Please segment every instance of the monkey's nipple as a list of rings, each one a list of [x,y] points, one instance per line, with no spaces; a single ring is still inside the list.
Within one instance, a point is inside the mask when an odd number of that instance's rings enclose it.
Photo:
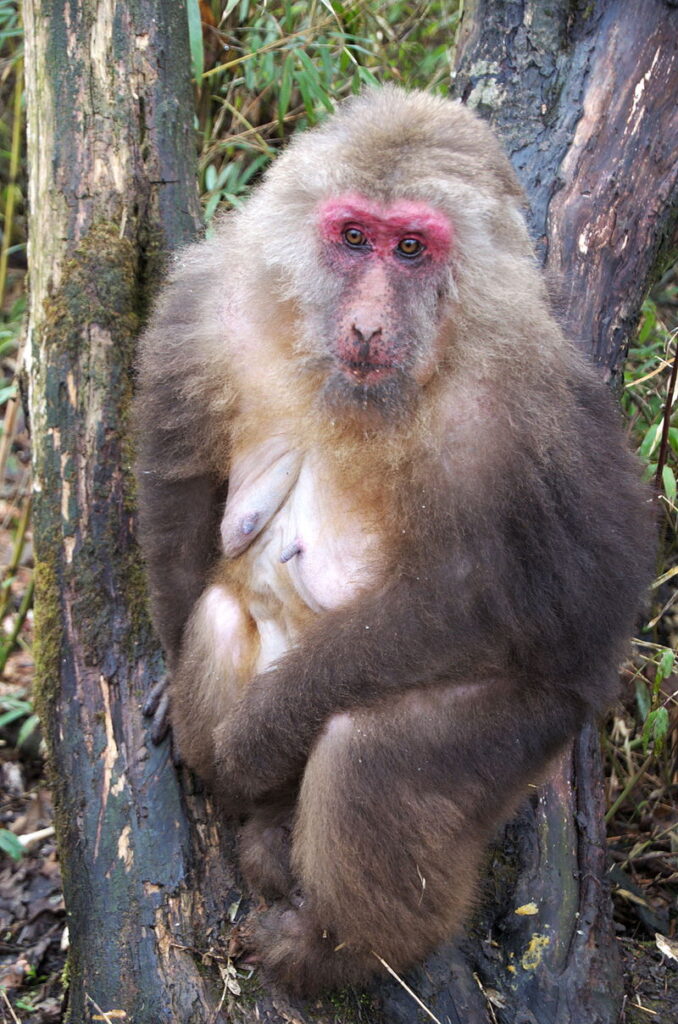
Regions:
[[[289,561],[295,556],[302,553],[303,549],[301,542],[298,538],[296,538],[284,548],[280,556],[280,562],[284,564]]]
[[[248,535],[252,533],[258,522],[260,517],[258,512],[253,512],[243,517],[241,521],[240,530],[243,535]]]

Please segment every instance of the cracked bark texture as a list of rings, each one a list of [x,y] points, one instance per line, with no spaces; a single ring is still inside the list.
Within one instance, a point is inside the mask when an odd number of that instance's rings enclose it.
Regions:
[[[232,880],[215,831],[199,800],[185,801],[166,747],[153,748],[140,710],[143,693],[161,670],[158,648],[149,628],[140,558],[134,540],[134,504],[128,424],[135,339],[168,249],[194,236],[199,222],[185,4],[180,0],[98,0],[26,0],[23,10],[26,33],[28,132],[30,171],[30,400],[35,467],[34,533],[37,563],[36,618],[39,706],[49,746],[70,938],[68,1020],[81,1024],[100,1009],[136,1023],[206,1022],[205,1006],[216,1006],[219,991],[203,973],[191,949],[205,950],[207,927],[221,916]]]
[[[36,633],[40,708],[50,750],[71,945],[69,1021],[81,1023],[102,1011],[136,1024],[247,1021],[406,1023],[429,1019],[395,981],[311,1005],[294,1005],[251,982],[240,995],[224,992],[229,910],[238,904],[231,835],[220,827],[204,800],[169,762],[167,743],[153,748],[140,709],[144,693],[163,668],[150,630],[135,530],[128,425],[135,338],[158,281],[165,253],[196,233],[195,149],[184,0],[25,0],[31,221],[30,386],[35,465]],[[557,303],[570,330],[611,378],[616,375],[643,296],[668,244],[675,215],[677,167],[675,162],[678,11],[663,0],[551,0],[466,0],[455,91],[491,119],[503,136],[527,193],[537,249],[560,286]],[[492,851],[483,901],[465,939],[438,951],[406,979],[442,1024],[614,1024],[621,990],[604,882],[605,856],[597,738],[589,727],[563,758],[551,781],[533,794]]]

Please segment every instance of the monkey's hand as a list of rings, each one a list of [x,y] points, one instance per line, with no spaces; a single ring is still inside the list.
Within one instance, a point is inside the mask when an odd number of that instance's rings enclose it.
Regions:
[[[300,733],[288,719],[288,710],[283,703],[275,706],[271,695],[272,681],[270,675],[256,677],[249,686],[246,693],[229,717],[218,725],[214,732],[216,769],[221,789],[249,800],[258,800],[282,789],[297,780],[303,773],[308,747]]]

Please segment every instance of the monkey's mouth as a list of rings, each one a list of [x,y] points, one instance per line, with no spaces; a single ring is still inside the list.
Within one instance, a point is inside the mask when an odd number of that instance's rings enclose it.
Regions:
[[[341,366],[343,371],[357,383],[364,386],[378,383],[393,374],[396,368],[393,363],[377,361],[341,360]]]

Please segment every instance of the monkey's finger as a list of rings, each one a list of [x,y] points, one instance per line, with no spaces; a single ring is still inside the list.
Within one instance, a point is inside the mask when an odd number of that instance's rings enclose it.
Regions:
[[[151,737],[153,742],[157,745],[164,739],[168,732],[170,724],[169,719],[169,695],[166,690],[160,697],[151,723]]]
[[[166,692],[168,687],[169,678],[166,674],[157,682],[151,688],[147,695],[143,705],[143,714],[148,717],[154,716],[157,709],[163,696]]]

